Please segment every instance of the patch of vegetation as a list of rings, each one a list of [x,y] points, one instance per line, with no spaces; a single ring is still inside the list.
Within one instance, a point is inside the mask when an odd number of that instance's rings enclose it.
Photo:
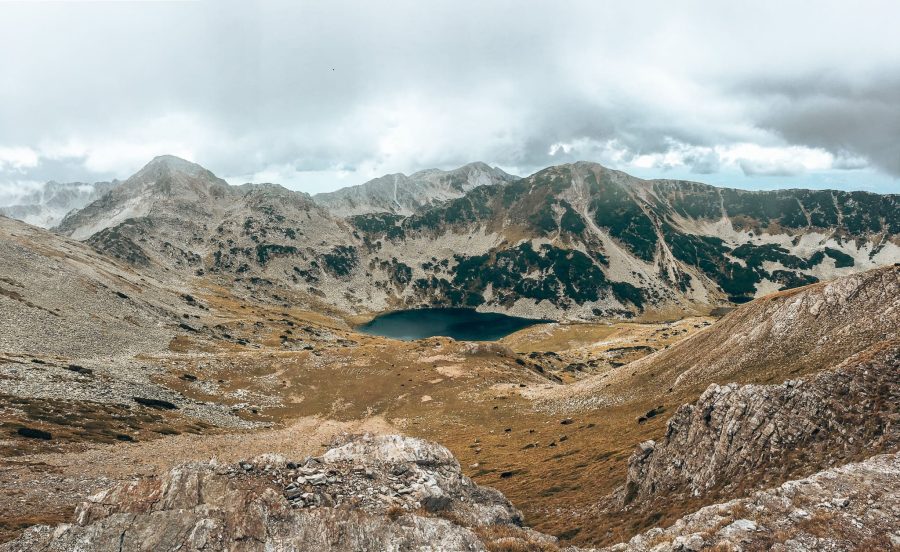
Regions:
[[[303,279],[306,283],[311,284],[318,283],[319,277],[317,268],[313,267],[309,269],[301,269],[295,265],[293,268],[294,273],[299,277]]]
[[[328,253],[322,254],[323,267],[326,272],[336,277],[344,277],[350,274],[359,262],[359,256],[356,248],[352,246],[345,246],[336,246]]]
[[[143,229],[146,223],[135,219],[129,219],[114,227],[104,229],[88,238],[87,242],[92,248],[101,253],[123,261],[135,266],[149,266],[150,260],[144,251],[130,236],[139,236],[143,234]]]
[[[444,227],[476,222],[480,220],[491,218],[495,212],[490,206],[493,186],[483,186],[474,189],[461,198],[451,200],[438,207],[434,207],[423,212],[410,216],[403,221],[404,228],[415,230],[438,230]]]
[[[402,239],[406,236],[403,227],[400,223],[404,217],[389,213],[373,213],[353,216],[348,218],[349,222],[360,231],[372,237],[384,238],[390,240]]]
[[[811,284],[816,283],[819,281],[816,277],[800,273],[781,270],[776,270],[771,273],[770,278],[773,281],[782,284],[782,287],[778,290],[784,290]]]
[[[852,267],[855,265],[855,261],[853,257],[838,250],[826,247],[823,252],[828,256],[834,259],[836,268]]]
[[[581,215],[576,212],[568,202],[561,200],[560,205],[564,208],[564,212],[560,220],[560,228],[565,231],[569,232],[573,234],[579,235],[586,229],[586,224]]]
[[[537,210],[528,217],[529,224],[541,235],[547,235],[556,232],[559,227],[556,218],[556,214],[553,208],[555,203],[552,201],[547,201]]]
[[[488,254],[468,257],[457,255],[452,284],[462,291],[467,305],[480,303],[472,297],[480,298],[489,286],[502,304],[510,304],[520,298],[530,298],[539,302],[546,300],[560,307],[566,307],[574,303],[579,304],[600,299],[607,293],[612,293],[617,299],[642,307],[644,299],[643,291],[626,283],[608,281],[600,267],[587,255],[577,250],[560,249],[545,243],[536,251],[530,242],[525,242],[514,248],[496,251]]]
[[[404,263],[400,262],[395,258],[392,258],[391,261],[381,260],[378,266],[388,274],[389,280],[399,288],[404,288],[412,281],[412,269]]]
[[[293,246],[289,246],[276,244],[258,244],[256,247],[256,260],[261,265],[265,265],[269,259],[275,256],[285,256],[297,254],[297,248]]]
[[[16,434],[23,437],[36,439],[47,440],[52,439],[52,433],[38,429],[23,426],[17,429]]]
[[[607,179],[599,180],[591,173],[586,179],[593,196],[590,207],[597,225],[607,229],[611,235],[619,240],[636,256],[646,261],[653,261],[658,239],[654,223],[637,202],[623,187]]]
[[[732,249],[725,245],[723,240],[713,237],[683,234],[666,224],[663,229],[665,238],[674,256],[679,260],[700,270],[718,284],[732,302],[741,303],[751,300],[755,293],[757,284],[766,278],[783,285],[782,290],[818,282],[815,277],[803,274],[800,270],[808,270],[820,263],[826,255],[831,256],[835,253],[840,257],[842,263],[853,258],[829,247],[824,251],[816,252],[806,260],[791,254],[783,247],[773,244],[758,245],[747,243]],[[779,263],[787,269],[774,270],[771,274],[763,268],[765,262]],[[743,265],[728,259],[728,254],[744,261]]]
[[[788,268],[801,269],[808,269],[820,262],[821,256],[813,256],[809,262],[791,254],[784,248],[775,244],[754,245],[754,244],[747,243],[737,247],[731,251],[731,255],[745,260],[747,267],[760,268],[765,261],[777,262]]]
[[[173,410],[178,409],[178,406],[168,401],[158,399],[139,397],[132,397],[134,401],[141,405],[156,409],[167,410]]]
[[[697,183],[664,181],[654,183],[654,191],[666,199],[676,213],[689,218],[713,220],[719,219],[724,213],[739,225],[764,229],[776,224],[784,229],[819,228],[835,228],[843,235],[856,236],[882,232],[900,234],[900,198],[895,195],[883,195],[864,192],[846,192],[821,190],[793,190],[751,191],[717,188]]]

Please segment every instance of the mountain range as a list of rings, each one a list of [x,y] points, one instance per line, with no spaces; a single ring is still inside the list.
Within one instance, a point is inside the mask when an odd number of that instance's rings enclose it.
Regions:
[[[643,180],[588,162],[551,167],[520,180],[478,162],[453,171],[424,171],[411,176],[391,175],[359,186],[313,197],[272,184],[231,186],[203,167],[166,155],[156,159],[96,201],[64,217],[55,231],[91,244],[97,250],[142,266],[213,276],[226,282],[251,282],[253,293],[266,294],[277,288],[289,289],[309,305],[321,301],[352,315],[423,306],[469,307],[530,317],[577,320],[707,311],[718,306],[739,303],[770,293],[900,261],[900,200],[898,196],[853,192],[798,190],[751,192],[671,180]]]

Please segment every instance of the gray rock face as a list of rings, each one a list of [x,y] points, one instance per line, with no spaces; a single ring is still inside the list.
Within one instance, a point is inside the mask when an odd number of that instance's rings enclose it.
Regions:
[[[77,509],[75,524],[28,529],[21,538],[0,547],[2,552],[91,550],[96,551],[155,551],[220,550],[243,551],[332,550],[485,550],[485,544],[477,532],[478,527],[502,526],[525,542],[550,544],[555,540],[520,527],[520,513],[497,491],[478,486],[461,474],[459,465],[446,448],[417,439],[394,436],[357,436],[321,456],[292,463],[280,457],[266,456],[228,466],[212,462],[180,465],[159,479],[146,479],[117,486],[94,496]]]
[[[749,497],[705,507],[682,518],[666,529],[654,528],[623,543],[604,549],[604,552],[664,552],[708,550],[789,552],[803,551],[896,550],[900,537],[900,453],[875,456],[865,461],[823,471],[807,478],[789,481],[776,488],[758,492]]]
[[[728,492],[784,479],[799,472],[809,473],[851,460],[894,450],[900,441],[900,343],[895,340],[880,344],[848,360],[838,367],[799,381],[789,381],[779,385],[711,385],[695,404],[682,406],[669,421],[665,437],[659,442],[644,442],[631,457],[623,502],[645,504],[661,497],[670,500],[678,496],[701,496],[713,490]]]

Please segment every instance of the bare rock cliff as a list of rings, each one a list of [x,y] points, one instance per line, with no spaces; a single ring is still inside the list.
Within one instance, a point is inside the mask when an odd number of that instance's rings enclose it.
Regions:
[[[672,500],[678,497],[703,496],[713,490],[733,496],[735,492],[779,483],[788,479],[885,452],[895,451],[900,440],[900,343],[894,340],[875,346],[832,369],[801,380],[789,381],[779,385],[711,385],[694,404],[682,406],[668,422],[666,434],[659,442],[643,442],[629,460],[628,478],[621,500],[626,504],[647,504],[657,499]]]

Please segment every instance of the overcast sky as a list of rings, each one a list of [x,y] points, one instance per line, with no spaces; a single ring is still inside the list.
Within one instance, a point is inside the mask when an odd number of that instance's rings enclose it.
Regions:
[[[546,166],[584,158],[645,177],[683,178],[740,188],[813,187],[900,193],[900,2],[877,2],[559,1],[389,1],[179,2],[118,1],[26,2],[0,0],[0,198],[50,179],[91,181],[127,177],[157,154],[170,153],[196,161],[233,183],[269,181],[312,193],[355,184],[386,173],[455,167],[478,159],[524,176]]]

